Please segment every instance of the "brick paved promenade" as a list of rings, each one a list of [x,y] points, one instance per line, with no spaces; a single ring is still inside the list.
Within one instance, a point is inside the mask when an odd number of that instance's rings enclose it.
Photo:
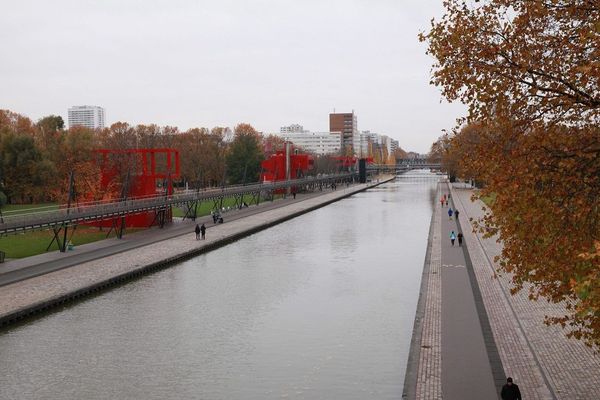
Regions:
[[[562,315],[565,311],[563,304],[551,304],[543,300],[535,302],[528,300],[526,288],[514,296],[510,294],[510,276],[495,276],[494,257],[501,253],[501,244],[494,238],[485,239],[472,231],[470,218],[476,220],[483,216],[483,203],[470,201],[473,190],[449,186],[444,182],[438,192],[438,200],[442,193],[451,193],[451,206],[460,211],[460,223],[467,247],[472,273],[471,277],[476,281],[473,290],[481,305],[479,312],[482,331],[487,331],[490,338],[486,342],[490,363],[503,377],[512,376],[520,388],[524,399],[549,400],[555,399],[600,400],[600,356],[577,340],[566,338],[563,329],[555,326],[548,327],[543,323],[545,315]],[[442,299],[450,300],[443,277],[445,260],[442,241],[448,236],[442,230],[445,220],[441,214],[448,210],[436,203],[430,233],[429,260],[424,269],[421,298],[419,303],[422,308],[417,310],[416,323],[411,351],[415,358],[413,365],[409,362],[407,377],[415,373],[416,379],[406,381],[405,398],[422,400],[445,399],[454,400],[443,379],[446,369],[456,368],[450,361],[442,357],[444,345],[448,345],[448,333],[443,330],[443,320],[454,317],[441,315],[445,308]],[[466,394],[460,398],[469,398],[469,386],[465,385]]]
[[[0,323],[9,321],[16,314],[21,314],[48,304],[59,302],[78,292],[85,293],[89,288],[104,284],[118,277],[140,272],[153,265],[164,264],[180,259],[188,254],[198,254],[204,248],[212,248],[282,221],[376,185],[380,183],[354,185],[349,187],[341,187],[337,190],[280,207],[248,216],[229,223],[209,226],[205,240],[196,240],[193,232],[165,241],[140,247],[120,253],[97,259],[0,287]],[[381,179],[381,183],[390,179]]]
[[[566,338],[562,329],[556,326],[548,327],[543,322],[545,315],[562,315],[565,311],[563,304],[551,304],[543,300],[535,302],[528,299],[527,288],[514,296],[509,293],[510,285],[508,276],[492,277],[497,266],[492,259],[501,252],[501,244],[496,242],[496,238],[484,239],[469,228],[469,218],[479,219],[483,214],[481,201],[471,202],[472,190],[453,187],[452,198],[460,211],[460,220],[477,280],[504,370],[505,374],[513,377],[520,388],[525,400],[536,399],[595,400],[600,399],[600,355],[594,355],[593,351],[578,341]]]
[[[421,337],[416,344],[417,348],[411,348],[411,352],[417,350],[419,354],[416,388],[416,399],[423,400],[442,399],[442,380],[441,313],[441,211],[440,206],[435,206],[430,233],[430,260],[423,278],[428,280],[421,287],[426,295],[424,299],[425,303],[421,324],[422,328]]]

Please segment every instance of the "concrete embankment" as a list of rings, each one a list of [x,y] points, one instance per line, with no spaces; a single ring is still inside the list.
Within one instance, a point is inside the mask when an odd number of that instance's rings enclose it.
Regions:
[[[29,316],[58,306],[89,295],[144,274],[167,267],[176,263],[227,244],[254,233],[386,182],[393,180],[394,176],[387,176],[376,182],[342,187],[319,196],[248,216],[229,223],[210,226],[207,232],[206,240],[196,240],[195,235],[191,232],[184,235],[87,262],[3,286],[0,292],[0,326],[8,325]]]

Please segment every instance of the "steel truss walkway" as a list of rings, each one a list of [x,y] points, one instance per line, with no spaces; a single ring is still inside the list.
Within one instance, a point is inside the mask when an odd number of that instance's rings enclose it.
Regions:
[[[310,177],[293,180],[268,183],[261,183],[239,186],[229,186],[217,189],[192,191],[174,194],[169,196],[163,195],[105,203],[88,203],[84,205],[75,205],[68,208],[64,206],[56,210],[5,215],[0,222],[0,235],[40,229],[53,229],[57,240],[58,232],[63,228],[89,222],[104,220],[113,220],[127,216],[150,211],[155,211],[160,223],[160,213],[164,213],[169,207],[183,205],[186,210],[185,218],[196,219],[199,202],[213,201],[213,210],[221,210],[224,198],[234,198],[236,207],[242,207],[244,203],[249,204],[259,204],[261,199],[272,200],[277,190],[292,188],[297,191],[308,190],[320,190],[333,184],[354,182],[358,180],[358,173],[347,173],[318,177]]]

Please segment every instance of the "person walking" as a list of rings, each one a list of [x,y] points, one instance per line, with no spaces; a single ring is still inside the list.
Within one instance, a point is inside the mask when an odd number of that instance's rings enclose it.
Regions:
[[[454,212],[456,220],[458,221],[459,214],[459,210],[456,209]]]
[[[502,400],[522,400],[520,391],[518,385],[514,384],[512,379],[513,378],[509,377],[507,379],[507,383],[502,387],[501,392],[501,396]]]
[[[463,240],[463,235],[460,231],[457,236],[459,246],[462,246]]]
[[[448,199],[445,200],[445,205],[448,206]]]
[[[451,231],[450,235],[450,239],[453,247],[456,239],[456,235],[454,231]]]
[[[448,211],[449,220],[452,220],[453,212],[452,208],[449,208]]]
[[[200,232],[200,228],[198,224],[197,224],[195,228],[196,240],[200,239],[199,238]]]
[[[443,197],[440,199],[441,207],[443,207],[445,202],[445,198]]]
[[[203,223],[200,228],[201,236],[202,240],[205,240],[205,236],[206,230],[205,224]]]

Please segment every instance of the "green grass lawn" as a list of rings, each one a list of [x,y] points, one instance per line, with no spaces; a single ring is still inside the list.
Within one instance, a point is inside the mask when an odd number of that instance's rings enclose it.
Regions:
[[[481,197],[481,200],[489,207],[491,207],[494,203],[496,199],[497,195],[496,193],[491,193],[489,196],[485,196]]]
[[[213,209],[213,201],[207,201],[205,202],[201,202],[200,206],[197,211],[197,216],[202,216],[209,215]],[[173,217],[183,217],[185,214],[183,207],[173,207]],[[223,203],[223,207],[235,207],[235,198],[224,198]],[[250,205],[252,198],[251,194],[244,197],[244,201]],[[274,200],[277,200],[283,198],[283,194],[275,194]],[[270,201],[263,199],[261,196],[261,203],[265,201]]]
[[[22,258],[45,253],[48,246],[54,236],[52,230],[43,230],[41,231],[29,231],[25,233],[5,236],[0,237],[0,249],[6,253],[6,258]],[[105,239],[109,228],[104,228],[101,232],[98,227],[78,226],[70,241],[76,246]],[[128,228],[125,234],[130,234],[144,229],[138,228]],[[49,251],[54,251],[59,250],[55,241]],[[68,235],[70,236],[72,231],[69,230]],[[61,232],[60,237],[62,241],[63,237]],[[114,230],[111,236],[114,237]]]
[[[55,210],[59,207],[58,203],[39,203],[35,204],[7,204],[1,207],[2,213],[7,214],[23,213],[44,211]]]
[[[197,210],[197,215],[202,216],[209,215],[213,209],[213,201],[200,202],[200,206]],[[173,217],[183,217],[185,214],[183,207],[173,207]],[[225,198],[223,201],[223,207],[234,207],[236,201],[232,198]],[[244,199],[245,202],[248,203],[250,202],[251,196],[245,196]]]
[[[29,231],[25,233],[5,236],[0,237],[0,250],[6,252],[6,258],[14,259],[27,257],[44,253],[47,247],[52,240],[53,236],[52,230],[43,230],[41,231]],[[78,226],[71,239],[72,243],[76,246],[105,239],[108,228],[101,231],[97,227],[83,226]],[[58,209],[58,203],[42,203],[40,204],[6,205],[2,208],[2,212],[9,215],[16,212],[21,213],[52,210],[53,209]],[[213,201],[201,202],[198,212],[199,216],[209,215],[213,208]],[[181,207],[173,207],[173,217],[184,217],[184,212]],[[235,204],[235,198],[225,198],[223,201],[223,207],[233,207]],[[126,232],[129,234],[142,230],[144,228],[128,228]],[[244,201],[249,204],[253,196],[244,196]],[[56,251],[58,248],[55,241],[49,251]],[[283,194],[276,194],[274,198],[276,200],[283,198]],[[261,199],[261,202],[269,200]],[[70,229],[69,236],[73,232]],[[61,231],[61,241],[63,236]],[[113,232],[110,236],[114,236]]]

